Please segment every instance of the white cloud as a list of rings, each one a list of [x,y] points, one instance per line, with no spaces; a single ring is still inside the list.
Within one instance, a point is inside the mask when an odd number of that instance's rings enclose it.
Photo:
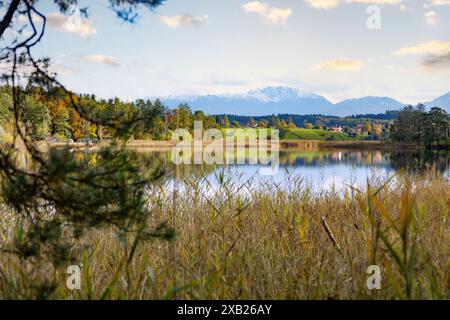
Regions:
[[[425,7],[436,6],[441,6],[450,5],[450,0],[432,0],[430,4],[425,5]]]
[[[16,65],[16,73],[24,77],[29,77],[34,70],[35,72],[35,69],[32,65],[28,64],[22,65],[23,64],[20,64]],[[0,72],[3,73],[8,73],[8,74],[12,71],[13,65],[12,61],[3,61],[1,62],[0,63]]]
[[[206,23],[208,19],[208,16],[206,15],[196,17],[191,15],[185,14],[186,15],[164,16],[160,16],[161,21],[168,26],[172,28],[177,28],[181,26],[197,26]]]
[[[344,2],[349,3],[356,3],[369,4],[373,4],[384,5],[382,4],[391,5],[395,5],[399,4],[404,0],[347,0]]]
[[[360,3],[361,4],[372,4],[385,5],[383,4],[390,5],[395,5],[399,4],[404,0],[306,0],[307,3],[312,7],[318,9],[332,9],[337,7],[342,4]],[[440,1],[450,1],[450,0],[437,0]]]
[[[80,37],[85,38],[89,37],[97,33],[94,27],[92,22],[82,17],[79,13],[75,13],[71,15],[67,16],[66,16],[56,12],[47,15],[47,22],[49,26],[54,28],[60,31],[65,32],[72,33]]]
[[[242,7],[246,13],[256,13],[262,16],[268,21],[272,23],[283,22],[287,20],[292,14],[292,9],[288,8],[284,9],[278,8],[271,6],[268,3],[256,1],[246,3]]]
[[[340,0],[307,0],[307,1],[311,7],[318,9],[331,9],[336,7],[340,4]]]
[[[73,71],[74,70],[70,67],[61,63],[53,63],[48,67],[49,72],[54,73],[55,73],[58,75],[67,75],[72,73]]]
[[[424,15],[428,25],[434,26],[438,24],[439,20],[437,15],[435,11],[431,10],[432,11],[426,11]]]
[[[420,43],[414,46],[402,48],[392,53],[397,56],[415,55],[420,57],[420,65],[424,68],[429,69],[433,68],[438,70],[443,68],[450,69],[450,41],[434,40],[429,41]]]
[[[116,67],[120,65],[115,57],[99,54],[95,54],[93,55],[86,55],[81,57],[82,60],[87,61],[101,63],[105,64],[109,66]]]
[[[400,49],[392,53],[397,56],[414,55],[441,55],[450,53],[450,41],[434,40],[429,41],[420,43],[414,46],[406,47]]]
[[[432,55],[423,57],[421,61],[421,66],[425,69],[433,69],[437,71],[450,70],[450,52],[446,53],[448,54],[438,55]]]
[[[364,68],[365,64],[364,63],[360,61],[347,58],[340,57],[335,59],[329,60],[313,66],[312,70],[317,71],[358,71]]]

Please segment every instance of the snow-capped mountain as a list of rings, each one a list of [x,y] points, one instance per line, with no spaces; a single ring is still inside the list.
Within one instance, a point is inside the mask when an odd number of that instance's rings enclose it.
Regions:
[[[334,104],[329,101],[324,97],[313,93],[303,91],[292,87],[282,86],[277,87],[267,87],[249,91],[245,93],[239,94],[208,95],[192,96],[180,96],[161,98],[161,101],[170,108],[175,108],[181,103],[187,102],[193,111],[200,110],[208,114],[231,114],[249,116],[258,116],[276,114],[316,114],[346,116],[355,114],[382,113],[388,110],[397,110],[406,105],[396,100],[388,97],[365,97],[354,99],[350,99]],[[450,112],[450,92],[426,104],[428,106],[438,106]]]
[[[290,87],[278,86],[280,87],[268,87],[249,91],[241,97],[255,98],[263,102],[280,102],[288,100],[297,100],[306,98],[309,99],[324,99],[321,96]]]
[[[161,98],[162,102],[169,107],[173,108],[184,102],[188,103],[193,110],[201,110],[208,114],[219,114],[224,113],[242,115],[251,115],[255,116],[262,115],[287,113],[298,114],[328,114],[332,113],[333,104],[324,97],[311,93],[306,92],[290,87],[269,87],[253,90],[243,94],[233,94],[178,97]]]

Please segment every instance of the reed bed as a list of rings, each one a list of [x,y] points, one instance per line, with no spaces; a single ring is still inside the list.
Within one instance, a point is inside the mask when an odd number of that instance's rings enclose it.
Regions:
[[[278,184],[268,180],[257,187],[250,182],[239,183],[219,172],[213,185],[206,177],[198,177],[176,182],[159,182],[148,189],[149,208],[154,222],[168,221],[176,231],[174,240],[141,241],[134,252],[133,248],[134,238],[119,237],[113,230],[94,230],[73,246],[80,252],[78,263],[82,270],[82,290],[69,290],[66,286],[66,266],[55,267],[45,262],[20,261],[12,254],[0,253],[0,298],[96,299],[450,299],[450,276],[449,187],[448,178],[433,170],[418,174],[400,173],[393,179],[373,178],[363,190],[352,188],[318,192],[299,175],[287,174],[288,183]],[[369,290],[366,285],[369,276],[366,272],[369,265],[379,265],[382,277],[380,290]],[[0,241],[7,242],[14,226],[14,216],[3,214],[0,226]]]

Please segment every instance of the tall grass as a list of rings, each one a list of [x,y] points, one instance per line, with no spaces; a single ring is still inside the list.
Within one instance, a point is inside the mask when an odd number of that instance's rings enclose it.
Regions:
[[[217,174],[214,186],[208,179],[200,177],[180,181],[175,196],[166,182],[149,188],[149,204],[155,221],[167,220],[175,227],[176,235],[173,241],[138,242],[133,238],[121,238],[112,230],[93,231],[74,246],[80,252],[78,264],[82,265],[82,290],[69,291],[65,286],[67,274],[64,267],[55,269],[49,263],[20,261],[14,255],[2,253],[0,257],[0,298],[116,299],[397,299],[437,299],[450,298],[449,286],[450,282],[449,184],[447,178],[432,170],[417,175],[399,174],[393,179],[371,179],[362,191],[351,187],[343,191],[323,191],[318,193],[299,176],[287,174],[285,184],[277,184],[269,179],[259,187],[251,183],[237,183],[222,173]],[[373,264],[381,266],[382,283],[381,290],[368,290],[366,268]],[[2,214],[0,226],[0,241],[7,242],[12,236],[16,222],[14,216]]]

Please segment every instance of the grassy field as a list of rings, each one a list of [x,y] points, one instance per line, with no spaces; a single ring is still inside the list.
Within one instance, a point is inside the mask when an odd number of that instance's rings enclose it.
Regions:
[[[283,140],[319,140],[321,141],[333,139],[334,140],[354,140],[344,133],[332,132],[324,130],[314,129],[296,128],[298,129],[290,129],[286,130],[284,137],[283,135]]]
[[[332,139],[335,140],[339,140],[343,141],[350,140],[356,140],[351,138],[347,135],[343,133],[332,132],[325,130],[313,129],[298,128],[294,129],[288,129],[283,132],[280,132],[280,139],[285,140],[314,140],[323,141]],[[237,129],[229,128],[231,129],[221,129],[222,133],[225,134],[225,130],[228,130],[228,132],[232,132]],[[256,135],[259,137],[260,133],[260,129],[253,129],[256,131]],[[242,129],[244,130],[239,132],[243,133],[248,130],[254,130],[252,129]],[[270,136],[270,128],[267,134]]]
[[[133,252],[133,237],[126,239],[118,237],[112,229],[94,231],[73,245],[79,252],[77,264],[82,264],[82,290],[69,291],[66,287],[66,266],[54,267],[46,263],[20,261],[13,255],[5,253],[0,254],[0,298],[117,299],[379,299],[404,299],[409,298],[450,299],[449,283],[450,260],[448,250],[450,246],[449,217],[449,181],[436,172],[431,171],[413,177],[408,174],[398,175],[395,180],[373,179],[367,189],[360,191],[349,189],[343,193],[324,191],[318,194],[312,193],[311,187],[298,177],[288,175],[289,187],[268,182],[263,189],[248,185],[235,185],[222,175],[217,177],[219,188],[213,191],[204,179],[180,181],[180,192],[174,194],[163,184],[153,186],[149,193],[149,204],[154,222],[169,220],[177,232],[174,241],[141,242]],[[17,220],[7,208],[2,208],[2,219],[0,223],[0,237],[2,244],[10,241]],[[374,264],[380,266],[382,273],[381,289],[371,291],[366,288],[367,267]]]

